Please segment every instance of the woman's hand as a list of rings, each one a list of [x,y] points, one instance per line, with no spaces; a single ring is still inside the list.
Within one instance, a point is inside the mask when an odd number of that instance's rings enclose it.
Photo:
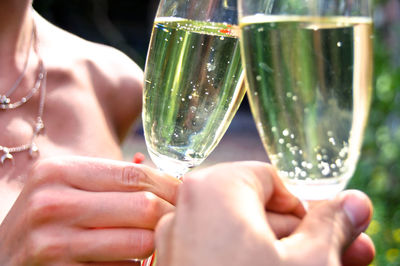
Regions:
[[[325,265],[366,265],[374,258],[374,248],[370,238],[359,234],[365,230],[371,218],[372,206],[368,198],[360,192],[344,192],[334,200],[324,202],[314,208],[306,215],[301,203],[286,190],[273,168],[267,164],[252,162],[240,162],[242,163],[223,164],[187,175],[180,189],[175,213],[171,213],[162,218],[156,231],[158,262],[157,266],[216,266],[227,265],[232,266],[253,265]]]
[[[126,262],[134,258],[145,258],[152,253],[154,246],[154,229],[159,219],[165,214],[174,210],[176,192],[180,182],[174,178],[160,173],[146,166],[116,161],[78,157],[46,159],[35,166],[28,177],[22,192],[0,227],[0,265],[81,265],[86,263],[105,264],[112,261],[114,265],[136,264],[136,262]]]

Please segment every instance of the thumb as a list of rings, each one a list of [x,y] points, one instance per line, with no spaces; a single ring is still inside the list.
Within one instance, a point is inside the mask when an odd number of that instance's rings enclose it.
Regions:
[[[281,242],[283,245],[283,252],[282,256],[288,260],[288,265],[299,265],[299,261],[305,258],[313,258],[311,264],[309,260],[307,265],[340,265],[341,257],[343,251],[347,247],[367,228],[372,216],[372,203],[364,193],[353,190],[340,193],[335,199],[323,202],[311,209],[302,222],[294,234],[290,237],[285,239]]]
[[[173,254],[174,249],[173,244],[174,239],[173,236],[173,227],[175,216],[175,214],[171,212],[163,216],[158,223],[155,231],[156,241],[156,248],[157,266],[172,265],[170,261]]]

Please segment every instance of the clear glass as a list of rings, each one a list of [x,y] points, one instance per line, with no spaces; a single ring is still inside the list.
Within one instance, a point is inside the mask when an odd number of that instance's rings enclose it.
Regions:
[[[159,7],[155,20],[145,68],[145,78],[143,120],[145,137],[149,153],[154,163],[163,171],[178,177],[186,173],[189,169],[202,163],[219,142],[229,125],[245,93],[243,85],[244,73],[241,62],[240,49],[238,34],[236,0],[204,0],[200,1],[192,0],[165,0],[160,2]]]
[[[158,168],[165,172],[178,178],[194,167],[202,163],[217,145],[228,127],[238,108],[245,93],[244,84],[244,73],[241,62],[240,47],[238,39],[239,32],[237,15],[236,0],[162,0],[159,5],[158,11],[155,19],[145,69],[145,80],[142,117],[146,142],[150,156]],[[143,265],[154,265],[154,256],[141,264]]]
[[[304,200],[319,200],[332,197],[345,188],[355,169],[361,148],[364,130],[368,119],[372,87],[372,23],[370,2],[364,0],[239,0],[239,18],[242,52],[251,109],[261,138],[272,162],[278,170],[280,176],[290,191]]]

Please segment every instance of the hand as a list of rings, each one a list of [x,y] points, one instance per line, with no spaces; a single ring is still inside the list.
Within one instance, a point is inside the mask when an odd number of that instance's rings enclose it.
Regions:
[[[213,266],[228,265],[232,266],[247,265],[331,265],[366,265],[373,259],[374,253],[373,245],[369,238],[359,235],[366,227],[371,218],[372,206],[367,197],[359,192],[344,192],[334,200],[324,202],[314,208],[301,220],[304,213],[301,203],[286,190],[272,167],[265,164],[252,162],[219,165],[208,169],[192,173],[185,177],[178,196],[176,211],[163,217],[156,230],[156,243],[158,254],[158,266],[190,266],[204,265]],[[276,224],[276,216],[282,221],[288,220],[293,221],[285,224],[287,237],[280,240],[276,236],[283,232]]]
[[[116,161],[75,157],[50,159],[40,162],[33,168],[19,197],[0,227],[0,265],[82,265],[95,262],[97,266],[110,261],[115,265],[140,265],[135,262],[123,262],[135,258],[145,258],[152,253],[154,246],[154,229],[160,217],[174,209],[176,191],[180,182],[173,178],[145,166]]]

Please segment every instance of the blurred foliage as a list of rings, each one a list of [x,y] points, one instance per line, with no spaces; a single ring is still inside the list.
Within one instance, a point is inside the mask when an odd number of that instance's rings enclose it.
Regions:
[[[372,238],[376,246],[377,255],[373,265],[391,266],[400,265],[400,136],[400,60],[398,52],[400,41],[400,5],[398,0],[379,0],[375,4],[374,61],[374,94],[369,122],[364,141],[364,145],[358,167],[349,187],[362,190],[370,196],[373,202],[375,210],[372,222],[367,232]]]

